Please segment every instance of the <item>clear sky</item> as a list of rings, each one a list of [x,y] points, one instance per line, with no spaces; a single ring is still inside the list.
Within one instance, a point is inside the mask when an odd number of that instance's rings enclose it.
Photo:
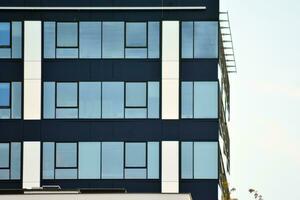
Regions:
[[[249,188],[254,187],[262,194],[265,200],[300,200],[299,186],[300,182],[300,76],[300,0],[221,0],[221,10],[228,10],[230,14],[233,37],[237,62],[238,73],[231,75],[231,120],[229,124],[231,140],[231,186],[236,188],[235,196],[242,200],[252,199],[248,193]]]

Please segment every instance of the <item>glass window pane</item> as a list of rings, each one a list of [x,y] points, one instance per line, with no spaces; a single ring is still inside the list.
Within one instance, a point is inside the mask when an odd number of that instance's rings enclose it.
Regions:
[[[194,142],[194,178],[197,179],[217,179],[218,177],[218,143],[216,142]]]
[[[9,169],[0,169],[0,180],[9,180]]]
[[[9,166],[9,143],[0,143],[0,168],[8,168]]]
[[[102,142],[102,178],[105,179],[123,179],[124,162],[123,161],[123,147],[123,142]]]
[[[11,113],[10,109],[0,109],[0,119],[9,119],[10,117],[10,111]]]
[[[197,118],[218,118],[218,83],[216,82],[194,82],[194,117]]]
[[[182,142],[181,157],[181,178],[186,179],[192,179],[193,177],[193,142]]]
[[[43,179],[54,179],[54,158],[55,160],[54,148],[55,146],[53,142],[46,142],[44,143],[43,144]]]
[[[55,179],[77,179],[77,169],[55,169]]]
[[[129,47],[146,47],[147,44],[146,40],[147,36],[146,33],[147,26],[146,28],[146,23],[126,23],[126,46]]]
[[[77,144],[75,143],[57,143],[56,146],[56,167],[77,167]]]
[[[101,22],[80,22],[80,58],[101,58]]]
[[[13,82],[12,85],[12,117],[14,119],[21,119],[21,111],[22,95],[22,86],[20,82]]]
[[[160,106],[160,86],[159,82],[148,82],[148,118],[159,118]]]
[[[147,162],[148,178],[149,179],[158,179],[159,177],[159,172],[160,166],[159,162],[160,158],[159,153],[159,142],[148,142]]]
[[[77,83],[57,83],[57,106],[60,107],[75,107],[78,105],[77,98]]]
[[[218,56],[218,23],[216,22],[195,22],[194,27],[195,34],[194,43],[195,47],[194,48],[194,57],[197,58],[217,58]]]
[[[99,142],[80,142],[79,145],[79,179],[100,179],[100,175],[101,153],[101,143]]]
[[[20,179],[21,167],[21,143],[11,143],[11,175],[11,179],[15,180],[19,180]]]
[[[146,169],[125,169],[125,179],[144,179],[148,178],[146,176]]]
[[[11,58],[11,49],[9,48],[0,48],[0,58]]]
[[[76,23],[71,23],[67,22],[65,23],[57,23],[57,46],[60,47],[77,47],[78,45],[78,24]]]
[[[6,22],[1,22],[0,25],[0,46],[9,46],[10,44],[10,23]]]
[[[182,91],[181,95],[182,103],[182,118],[193,118],[193,82],[182,82]]]
[[[160,23],[158,22],[148,22],[148,58],[159,58],[160,56]]]
[[[129,107],[146,107],[146,83],[126,83],[126,106]]]
[[[96,119],[97,118],[101,118],[101,82],[80,82],[79,87],[79,118],[92,118]]]
[[[12,58],[21,58],[22,56],[22,23],[20,22],[12,22]]]
[[[193,43],[194,39],[193,29],[193,22],[182,22],[182,58],[193,58]]]
[[[103,58],[124,58],[124,22],[103,22]]]
[[[55,118],[55,82],[44,82],[44,101],[43,105],[44,109],[43,110],[44,118],[47,119],[51,119]]]
[[[124,118],[124,83],[122,82],[103,82],[102,85],[102,91],[103,89],[102,96],[103,94],[102,101],[102,118]]]
[[[143,118],[147,118],[147,109],[145,108],[126,108],[125,111],[125,118],[139,119]]]
[[[56,50],[56,54],[57,58],[78,58],[78,49],[76,48],[59,48],[57,49]]]
[[[0,83],[0,106],[10,106],[10,84],[8,83]]]
[[[128,58],[147,58],[147,48],[126,48],[125,53],[125,57]]]
[[[69,108],[59,108],[61,109],[56,109],[56,118],[59,119],[71,119],[78,118],[78,109],[76,108],[73,109]]]
[[[44,58],[55,58],[56,45],[55,43],[56,37],[55,22],[44,22]]]
[[[125,146],[125,159],[126,167],[146,167],[146,143],[126,143]]]

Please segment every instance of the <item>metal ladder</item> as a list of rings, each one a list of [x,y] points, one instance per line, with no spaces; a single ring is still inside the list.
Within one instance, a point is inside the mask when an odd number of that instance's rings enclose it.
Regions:
[[[237,73],[236,61],[235,58],[233,42],[232,37],[231,29],[230,24],[229,15],[228,11],[224,12],[220,12],[220,18],[219,22],[221,38],[222,44],[221,43],[221,48],[223,48],[224,55],[225,57],[226,65],[228,73]]]

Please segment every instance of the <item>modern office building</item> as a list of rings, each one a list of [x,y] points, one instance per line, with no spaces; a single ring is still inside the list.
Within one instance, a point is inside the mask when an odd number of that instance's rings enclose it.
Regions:
[[[85,188],[114,189],[123,188],[129,193],[190,193],[194,200],[213,200],[229,198],[227,178],[230,168],[229,137],[227,127],[230,103],[229,72],[235,71],[234,56],[232,51],[230,30],[227,19],[220,19],[219,0],[90,0],[0,0],[0,189],[27,189],[58,186],[64,190],[69,190]]]

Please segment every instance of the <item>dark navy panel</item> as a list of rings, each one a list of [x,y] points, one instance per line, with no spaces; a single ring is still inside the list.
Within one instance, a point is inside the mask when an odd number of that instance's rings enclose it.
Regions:
[[[180,186],[179,192],[182,193],[192,193],[192,198],[195,200],[207,200],[205,199],[214,200],[218,200],[218,184],[219,180],[182,180],[181,178],[180,182]]]
[[[159,61],[134,60],[127,60],[123,59],[109,60],[102,59],[84,60],[79,59],[75,60],[48,60],[43,62],[43,81],[48,81],[112,81],[160,81],[161,77],[161,62]]]
[[[107,180],[101,179],[103,180],[43,180],[41,181],[41,185],[58,185],[63,189],[85,188],[100,188],[115,189],[113,188],[120,189],[125,189],[130,193],[160,193],[161,191],[161,181],[159,180],[125,180],[119,179],[111,180]]]
[[[202,60],[198,59],[197,60],[193,59],[184,59],[186,60],[181,60],[181,68],[180,66],[181,74],[181,80],[184,81],[217,81],[218,79],[218,60],[216,59],[205,59],[207,60],[201,59]]]
[[[18,180],[11,180],[7,181],[5,180],[1,180],[0,183],[0,188],[5,190],[6,189],[22,189],[22,181]]]
[[[16,142],[23,141],[23,121],[21,120],[15,120],[9,119],[11,120],[5,120],[1,119],[0,122],[0,142]]]
[[[11,59],[9,60],[0,60],[0,82],[3,81],[23,81],[23,61],[16,61]]]

